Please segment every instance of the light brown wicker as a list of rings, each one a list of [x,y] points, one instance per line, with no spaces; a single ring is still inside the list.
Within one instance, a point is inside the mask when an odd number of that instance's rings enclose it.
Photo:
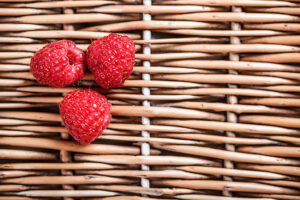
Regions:
[[[113,200],[154,200],[159,199],[202,200],[300,199],[300,95],[300,46],[300,0],[81,0],[68,1],[56,0],[0,0],[0,186],[0,200],[37,200],[41,199],[90,200],[94,199]],[[29,71],[30,57],[47,43],[61,39],[73,39],[83,51],[94,40],[111,32],[126,34],[134,40],[136,45],[136,64],[133,74],[123,87],[100,91],[112,102],[112,122],[102,136],[89,146],[81,146],[71,139],[62,124],[57,105],[67,92],[80,88],[97,87],[91,74],[87,73],[79,83],[65,88],[53,88],[37,84]]]

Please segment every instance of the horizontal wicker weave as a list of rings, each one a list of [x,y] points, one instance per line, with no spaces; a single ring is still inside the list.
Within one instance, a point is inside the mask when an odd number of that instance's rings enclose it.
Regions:
[[[76,199],[133,200],[177,199],[182,200],[199,200],[300,199],[300,95],[300,34],[300,4],[298,0],[99,0],[59,1],[0,0],[0,146],[0,200]],[[123,87],[103,92],[113,105],[112,112],[113,116],[111,124],[102,136],[89,146],[81,146],[71,139],[61,122],[57,105],[67,92],[80,88],[98,87],[89,71],[80,82],[65,88],[53,88],[37,84],[28,70],[31,56],[47,43],[61,39],[72,39],[85,51],[90,42],[111,32],[125,34],[134,39],[136,46],[136,64],[133,74]]]

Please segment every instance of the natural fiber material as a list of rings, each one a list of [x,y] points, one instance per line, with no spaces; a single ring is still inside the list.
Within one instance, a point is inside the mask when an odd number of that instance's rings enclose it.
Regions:
[[[0,200],[76,199],[133,200],[177,199],[186,200],[199,200],[300,199],[300,108],[300,67],[299,2],[295,0],[157,0],[38,1],[32,0],[0,0],[0,91]],[[134,40],[136,47],[136,65],[131,76],[122,87],[104,91],[94,82],[92,74],[88,72],[82,80],[72,86],[64,88],[54,88],[37,84],[29,70],[30,57],[47,43],[61,39],[70,39],[76,42],[77,46],[85,51],[92,41],[112,32],[125,34]],[[101,137],[89,146],[82,146],[72,140],[62,124],[57,105],[66,93],[80,88],[94,88],[106,96],[112,104],[112,122]]]

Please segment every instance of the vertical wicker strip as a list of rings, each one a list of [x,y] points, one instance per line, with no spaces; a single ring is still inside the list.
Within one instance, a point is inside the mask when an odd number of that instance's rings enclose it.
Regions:
[[[141,145],[141,151],[142,155],[147,156],[151,155],[150,154],[150,144],[144,141]],[[148,44],[144,44],[143,50],[143,54],[151,56],[151,46]],[[143,40],[151,40],[151,30],[143,30]],[[150,188],[150,183],[149,179],[145,178],[141,178],[141,183],[142,187]],[[151,92],[149,88],[147,87],[143,87],[142,90],[142,94],[146,96],[150,96]],[[142,124],[145,125],[150,125],[151,123],[150,119],[147,117],[142,117]],[[147,73],[143,73],[142,75],[142,79],[146,81],[150,81],[151,80],[151,76]],[[148,70],[151,66],[151,62],[146,60],[144,61],[143,62],[143,67]],[[146,21],[151,21],[151,15],[146,13],[143,13],[143,20]],[[143,0],[143,5],[147,6],[151,6],[152,4],[152,0]],[[151,137],[149,132],[147,131],[142,131],[142,136],[146,138],[150,138]],[[148,107],[151,106],[150,101],[145,99],[142,103],[143,105]],[[142,170],[149,171],[150,167],[146,165],[141,165]]]
[[[66,163],[72,162],[72,157],[71,152],[62,150],[60,152],[60,158],[62,162],[68,162]],[[74,26],[71,24],[63,24],[63,30],[72,31],[74,31]],[[74,10],[71,8],[63,8],[62,10],[64,14],[74,14]],[[67,175],[72,176],[73,174],[74,173],[70,170],[61,170],[61,174],[63,175]],[[70,135],[68,133],[64,132],[61,133],[61,138],[65,140],[70,139]],[[64,184],[63,186],[62,184],[62,188],[66,190],[74,190],[74,186],[72,185],[68,185]],[[64,197],[64,200],[74,200],[74,198],[68,197]]]
[[[237,114],[233,112],[227,112],[227,122],[238,123]],[[227,103],[230,104],[238,104],[238,97],[234,95],[228,95],[227,99]],[[241,25],[237,22],[231,22],[231,30],[236,31],[240,31],[241,29]],[[238,53],[229,53],[229,57],[230,61],[239,61],[239,57]],[[225,168],[234,169],[234,164],[233,162],[229,160],[225,160],[224,163]],[[230,43],[233,44],[240,44],[240,39],[236,36],[231,36],[230,39]],[[225,144],[225,146],[226,150],[231,151],[235,151],[235,145],[233,144]],[[241,8],[236,6],[232,6],[232,12],[242,12]],[[233,132],[227,131],[226,134],[229,137],[236,137],[235,133]],[[228,69],[229,74],[237,75],[238,73],[237,71],[229,69],[229,71]],[[233,179],[232,177],[228,176],[224,176],[224,180],[227,181],[232,181]],[[226,196],[232,196],[231,192],[224,190],[223,193]],[[228,87],[231,88],[237,88],[237,85],[229,84]]]

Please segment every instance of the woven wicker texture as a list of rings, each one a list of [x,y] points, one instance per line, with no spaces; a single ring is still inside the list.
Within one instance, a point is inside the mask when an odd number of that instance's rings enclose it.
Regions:
[[[120,1],[112,0],[45,1],[23,0],[0,0],[0,52],[0,200],[76,199],[131,200],[177,199],[184,200],[211,199],[215,200],[284,199],[300,199],[300,118],[299,82],[300,62],[300,5],[298,0],[127,0]],[[85,51],[90,42],[111,32],[125,34],[134,39],[136,46],[136,64],[133,74],[123,87],[102,91],[112,103],[112,122],[102,136],[89,146],[82,146],[73,141],[62,124],[57,105],[67,92],[80,88],[98,87],[89,72],[80,82],[65,88],[53,88],[37,84],[28,70],[31,56],[47,43],[61,39],[72,39]]]

